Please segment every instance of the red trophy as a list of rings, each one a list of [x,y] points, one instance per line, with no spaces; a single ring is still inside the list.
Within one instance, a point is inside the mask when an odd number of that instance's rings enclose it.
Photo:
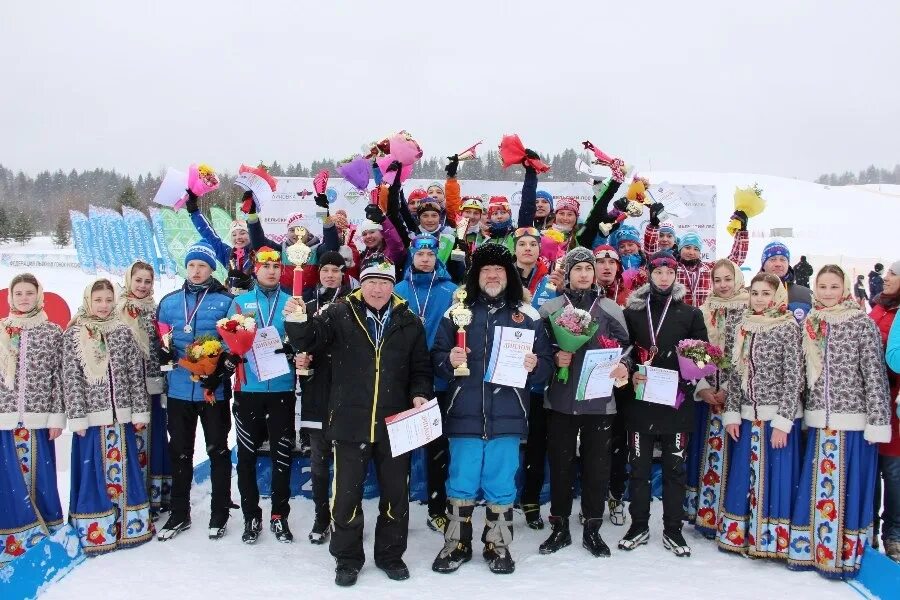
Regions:
[[[467,296],[465,289],[461,288],[454,293],[457,303],[450,310],[451,319],[458,328],[456,335],[456,346],[465,349],[467,348],[465,327],[472,323],[472,311],[464,305],[464,301]],[[470,376],[470,371],[465,362],[454,369],[454,377]]]

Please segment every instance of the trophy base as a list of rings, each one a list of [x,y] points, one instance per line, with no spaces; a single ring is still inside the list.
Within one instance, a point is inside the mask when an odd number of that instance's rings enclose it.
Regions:
[[[312,372],[308,369],[296,369],[296,374],[299,376],[309,376]]]
[[[454,377],[460,377],[469,376],[470,372],[469,368],[465,365],[458,366],[454,370]]]
[[[308,318],[306,312],[301,312],[299,313],[295,312],[285,317],[285,321],[295,323],[302,323],[306,322]]]
[[[451,251],[451,255],[452,259],[461,260],[465,259],[466,253],[458,248]]]
[[[170,364],[166,364],[164,365],[160,365],[160,371],[163,372],[169,372],[173,370],[174,369],[174,365]]]

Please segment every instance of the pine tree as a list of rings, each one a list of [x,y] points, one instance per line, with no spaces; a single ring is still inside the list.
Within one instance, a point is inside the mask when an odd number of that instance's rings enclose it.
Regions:
[[[134,187],[129,181],[123,191],[119,194],[118,198],[119,210],[123,207],[128,207],[140,209],[141,208],[141,202],[140,197]]]
[[[56,223],[56,227],[53,233],[51,242],[57,247],[62,248],[68,246],[70,242],[70,220],[65,213],[60,213]]]
[[[21,211],[16,214],[12,221],[11,232],[11,238],[22,245],[24,245],[34,237],[34,228],[31,217],[28,213]]]
[[[10,239],[10,221],[5,207],[0,206],[0,243],[7,243]]]

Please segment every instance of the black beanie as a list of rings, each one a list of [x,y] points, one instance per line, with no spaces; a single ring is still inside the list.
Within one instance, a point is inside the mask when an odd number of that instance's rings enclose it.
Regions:
[[[335,266],[343,270],[346,265],[344,258],[339,252],[333,251],[327,251],[318,258],[318,267],[329,265]]]

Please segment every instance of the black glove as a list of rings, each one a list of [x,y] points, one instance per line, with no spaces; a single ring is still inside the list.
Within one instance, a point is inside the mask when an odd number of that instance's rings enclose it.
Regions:
[[[383,223],[385,219],[385,214],[378,205],[372,204],[368,204],[365,209],[365,215],[367,219],[377,224]]]
[[[650,220],[650,224],[655,227],[659,227],[660,223],[659,215],[664,209],[664,204],[656,202],[649,206]]]
[[[748,217],[744,211],[737,210],[739,211],[735,211],[731,217],[731,219],[737,219],[740,223],[740,231],[747,231]]]
[[[445,166],[445,170],[448,178],[455,178],[458,170],[459,164],[458,153],[448,157],[449,163]]]
[[[327,210],[329,209],[329,205],[328,200],[326,194],[316,194],[315,199],[315,204],[320,207]]]
[[[288,344],[283,344],[282,348],[274,350],[274,354],[284,354],[289,363],[293,363],[296,353],[294,349]]]
[[[189,189],[187,189],[188,200],[186,202],[185,206],[189,213],[193,213],[198,211],[198,196]]]
[[[627,211],[628,203],[627,198],[620,198],[613,203],[613,207],[623,213]]]
[[[253,279],[251,275],[239,269],[232,269],[228,271],[227,279],[230,283],[229,287],[231,287],[248,290],[253,286]]]
[[[223,353],[220,357],[216,370],[211,375],[201,378],[200,384],[203,389],[216,390],[221,384],[223,379],[229,378],[233,375],[239,364],[245,362],[245,359],[236,354],[228,353]]]
[[[399,172],[402,166],[402,165],[399,161],[395,160],[387,167],[386,172],[390,172],[395,171]]]
[[[242,212],[249,215],[257,212],[256,204],[251,191],[246,191],[242,198],[243,203],[241,208]]]
[[[171,348],[165,348],[161,344],[157,353],[160,365],[167,365],[173,363],[174,357]]]

